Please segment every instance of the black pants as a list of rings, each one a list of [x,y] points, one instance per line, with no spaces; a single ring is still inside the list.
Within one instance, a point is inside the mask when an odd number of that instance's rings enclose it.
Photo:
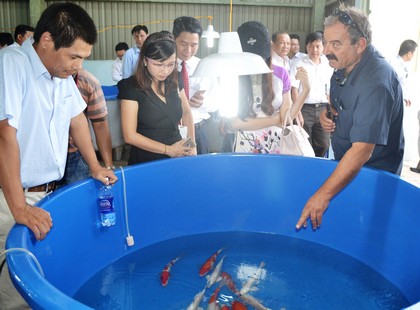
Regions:
[[[329,148],[330,142],[330,133],[326,132],[322,127],[319,118],[320,114],[325,108],[325,104],[318,105],[312,104],[304,104],[301,111],[304,119],[304,128],[307,132],[309,136],[309,140],[312,146],[317,157],[324,157]]]

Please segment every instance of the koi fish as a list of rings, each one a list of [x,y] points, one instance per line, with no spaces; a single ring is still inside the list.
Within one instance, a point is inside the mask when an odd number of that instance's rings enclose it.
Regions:
[[[228,287],[230,291],[236,295],[240,294],[239,293],[239,291],[236,286],[233,280],[230,275],[226,272],[223,272],[221,273],[222,283]]]
[[[221,305],[223,306],[219,309],[222,310],[231,310],[231,308],[227,305]]]
[[[180,256],[179,256],[168,263],[163,269],[160,276],[160,281],[162,286],[165,287],[167,286],[169,280],[170,274],[171,269],[174,264],[179,260]]]
[[[197,310],[204,296],[204,295],[206,288],[203,289],[203,290],[196,294],[194,298],[192,303],[188,306],[187,310]]]
[[[239,298],[245,303],[251,306],[257,310],[270,310],[269,308],[265,307],[262,303],[252,296],[247,294],[245,295],[240,295]]]
[[[218,256],[223,249],[224,248],[220,248],[219,250],[215,252],[212,256],[207,259],[206,261],[201,267],[199,271],[199,275],[202,276],[206,275],[213,267]]]
[[[239,301],[236,300],[232,302],[232,304],[231,309],[234,310],[247,310],[247,308],[244,304]]]
[[[216,288],[214,292],[211,296],[208,303],[207,310],[219,310],[220,308],[217,301],[217,296],[220,289],[220,287],[218,288]]]
[[[261,279],[261,278],[264,266],[265,266],[265,262],[261,262],[259,268],[256,273],[252,275],[248,281],[243,285],[240,291],[240,295],[245,295],[249,292],[258,290],[259,289],[253,286]]]
[[[207,278],[207,288],[211,287],[211,286],[222,279],[220,276],[223,262],[225,255],[216,266],[210,276],[206,276]]]

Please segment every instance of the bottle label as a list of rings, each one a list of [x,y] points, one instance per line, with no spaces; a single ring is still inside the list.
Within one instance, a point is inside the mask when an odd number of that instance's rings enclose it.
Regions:
[[[101,214],[102,213],[109,213],[114,211],[113,204],[113,197],[106,197],[108,198],[103,198],[99,200],[99,205]]]

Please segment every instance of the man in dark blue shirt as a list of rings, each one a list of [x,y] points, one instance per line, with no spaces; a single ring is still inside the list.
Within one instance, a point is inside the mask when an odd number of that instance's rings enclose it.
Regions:
[[[321,114],[320,119],[322,125],[325,130],[332,133],[332,142],[335,158],[340,161],[333,173],[307,202],[295,228],[305,227],[308,219],[310,218],[313,230],[319,228],[322,221],[322,217],[332,198],[350,183],[364,165],[397,174],[401,173],[404,148],[404,139],[402,126],[403,118],[403,99],[401,86],[395,73],[388,63],[371,44],[372,31],[367,16],[358,9],[341,7],[324,21],[325,53],[335,71],[331,79],[330,97],[332,116],[330,120],[325,111]]]

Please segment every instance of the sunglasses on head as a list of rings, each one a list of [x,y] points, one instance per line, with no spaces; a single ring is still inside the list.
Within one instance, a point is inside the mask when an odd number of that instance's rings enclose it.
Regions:
[[[346,12],[342,11],[338,8],[336,8],[333,13],[333,16],[338,16],[339,21],[345,25],[352,27],[358,31],[362,36],[362,37],[366,38],[366,35],[362,32],[358,26],[353,20],[351,16]]]

